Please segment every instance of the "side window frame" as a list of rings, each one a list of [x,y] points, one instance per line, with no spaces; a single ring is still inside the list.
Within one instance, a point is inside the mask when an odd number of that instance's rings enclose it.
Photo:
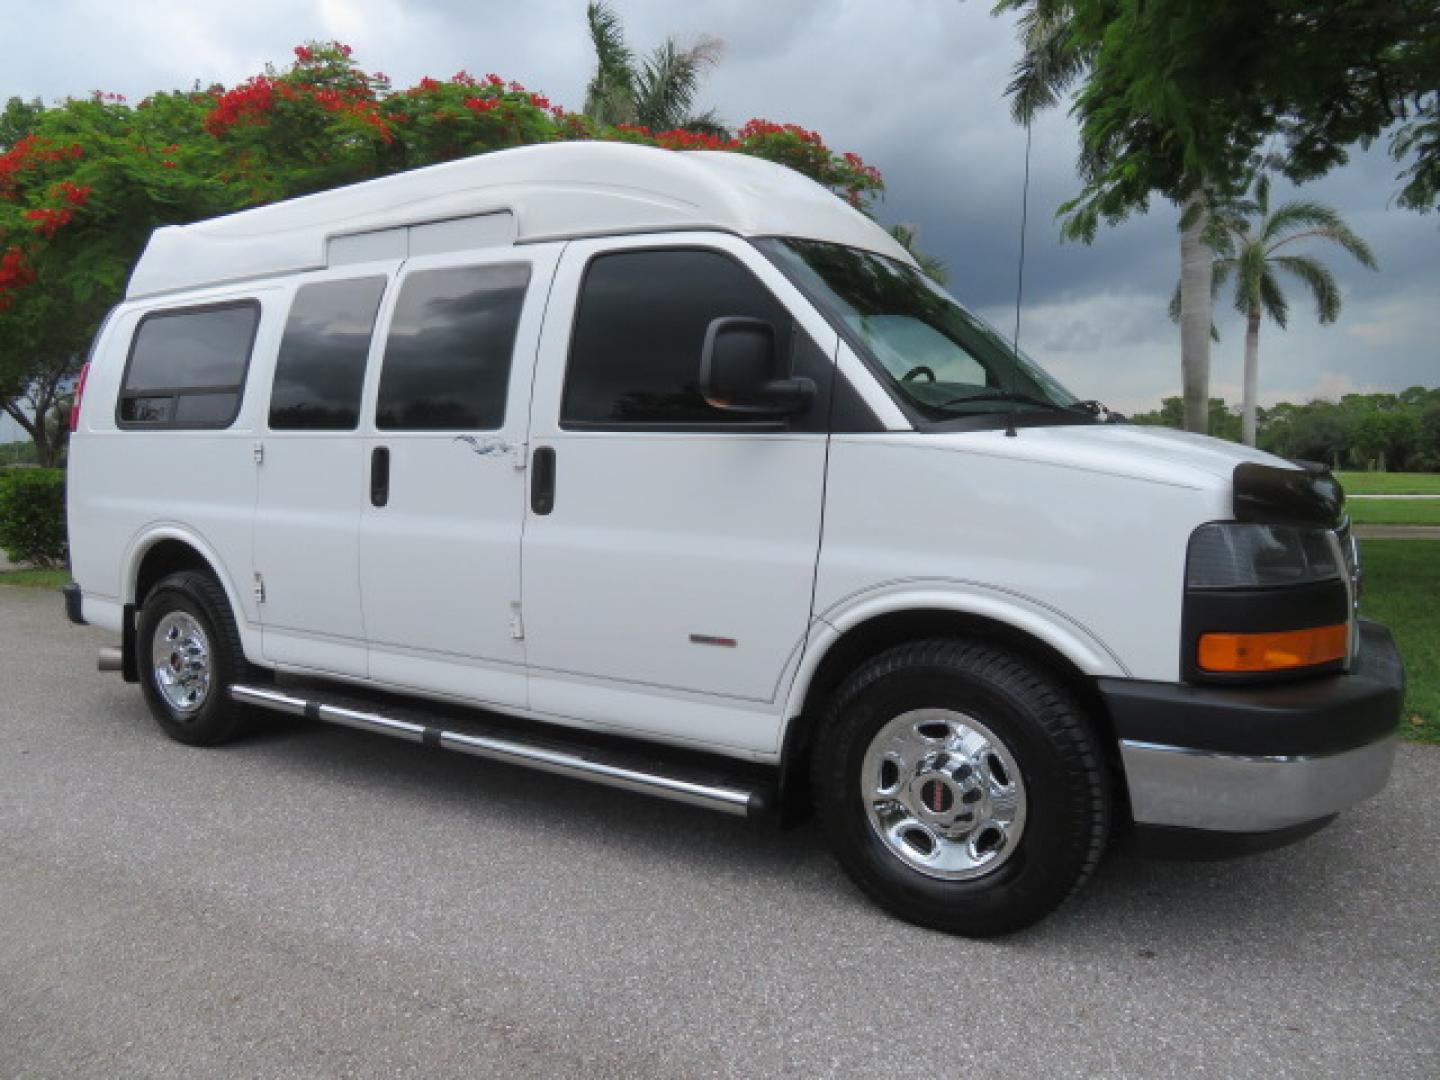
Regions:
[[[264,308],[259,298],[250,298],[148,310],[140,317],[131,336],[116,398],[114,418],[118,429],[149,431],[180,430],[226,430],[233,426],[243,410]],[[245,351],[245,359],[237,383],[232,385],[157,387],[142,391],[127,391],[127,385],[143,330],[149,319],[239,308],[253,309],[254,317]],[[181,397],[220,393],[234,391],[235,404],[231,415],[223,421],[177,421],[173,415]],[[168,397],[172,400],[172,418],[162,421],[125,420],[122,414],[126,400]]]
[[[521,357],[522,335],[530,307],[535,301],[537,280],[543,281],[542,298],[547,295],[553,267],[542,278],[540,265],[533,258],[515,257],[511,249],[502,249],[509,257],[478,259],[471,257],[455,258],[455,253],[444,253],[443,261],[435,262],[436,255],[407,260],[392,277],[373,331],[371,364],[362,405],[361,428],[369,437],[383,439],[401,436],[418,436],[461,433],[491,434],[504,430],[511,421],[512,391]],[[406,287],[418,275],[436,272],[503,269],[517,268],[525,270],[525,280],[513,330],[514,334],[506,361],[506,378],[500,393],[501,412],[498,425],[494,428],[381,426],[380,420],[389,348]]]
[[[398,274],[389,268],[341,276],[327,276],[298,282],[290,291],[284,306],[284,315],[277,332],[273,363],[268,373],[267,395],[259,422],[266,435],[354,435],[363,430],[366,422],[366,390],[373,368],[377,368],[383,355],[382,323],[385,319],[388,304],[393,302]],[[367,281],[382,283],[372,318],[355,401],[356,423],[346,428],[310,427],[274,427],[272,423],[276,381],[279,375],[283,349],[291,318],[303,292],[308,287]],[[375,356],[379,342],[381,357]]]
[[[784,345],[792,370],[803,349],[802,335],[808,336],[800,321],[785,302],[736,254],[723,248],[692,242],[620,247],[594,252],[587,256],[575,295],[575,301],[567,334],[564,370],[559,389],[557,428],[564,432],[616,432],[621,433],[672,432],[716,433],[735,432],[740,434],[779,433],[795,430],[813,430],[809,425],[796,426],[794,418],[736,418],[699,421],[578,421],[565,419],[565,405],[575,361],[575,341],[590,276],[597,262],[607,257],[672,252],[698,252],[727,259],[749,277],[785,314],[789,322],[788,329]]]

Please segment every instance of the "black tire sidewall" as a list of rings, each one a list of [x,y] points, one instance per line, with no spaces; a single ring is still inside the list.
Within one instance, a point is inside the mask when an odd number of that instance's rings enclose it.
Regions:
[[[136,654],[137,673],[147,702],[160,727],[172,738],[187,745],[208,746],[227,741],[239,732],[241,718],[238,708],[229,700],[225,689],[238,679],[243,657],[237,657],[227,607],[219,610],[212,590],[218,592],[218,586],[193,574],[179,574],[163,580],[151,591],[138,615]],[[198,621],[206,637],[211,660],[211,684],[204,704],[195,713],[180,713],[171,706],[156,683],[152,654],[155,632],[165,616],[173,612],[185,612]],[[222,592],[218,603],[224,603]]]
[[[1013,678],[1014,667],[987,663],[993,653],[953,651],[949,655],[973,661],[965,666],[937,662],[901,668],[868,682],[842,702],[817,761],[816,796],[831,844],[847,872],[869,894],[902,918],[927,926],[978,936],[1007,932],[1029,924],[1059,904],[1084,879],[1093,860],[1095,784],[1104,784],[1103,770],[1077,768],[1076,757],[1087,748],[1097,762],[1093,735],[1067,698],[1055,699],[1053,685],[1036,695],[1032,682]],[[976,718],[1000,739],[1018,764],[1027,796],[1024,832],[1010,857],[994,871],[970,880],[945,880],[927,876],[902,862],[873,830],[861,796],[860,779],[865,754],[879,729],[901,714],[922,708],[947,708]],[[1055,723],[1056,705],[1068,713],[1062,726]]]

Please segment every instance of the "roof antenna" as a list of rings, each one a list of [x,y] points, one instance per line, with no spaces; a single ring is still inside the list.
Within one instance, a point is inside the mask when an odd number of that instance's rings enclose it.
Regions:
[[[1026,249],[1026,236],[1028,216],[1028,192],[1030,181],[1030,172],[1032,137],[1032,123],[1026,122],[1026,142],[1022,191],[1022,205],[1017,272],[1015,326],[1012,338],[1012,347],[1018,358],[1023,290],[1023,277]],[[1014,426],[1012,410],[1009,416],[1005,433],[1008,437],[1015,437],[1017,433]]]

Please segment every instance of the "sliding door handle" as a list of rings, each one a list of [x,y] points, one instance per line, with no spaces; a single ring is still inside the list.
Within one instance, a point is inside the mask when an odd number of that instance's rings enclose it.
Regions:
[[[556,454],[553,447],[538,447],[534,452],[531,473],[531,509],[537,515],[548,515],[553,510],[555,497]]]
[[[390,477],[390,452],[388,447],[378,446],[372,450],[370,469],[370,499],[373,506],[384,507],[388,504]]]

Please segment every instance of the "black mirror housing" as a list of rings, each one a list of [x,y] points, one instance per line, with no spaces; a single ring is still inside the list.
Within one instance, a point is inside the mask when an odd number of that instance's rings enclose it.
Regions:
[[[705,399],[712,407],[734,413],[766,417],[780,417],[805,412],[815,395],[815,385],[811,379],[794,377],[782,369],[774,325],[764,320],[745,317],[723,317],[712,320],[707,328],[700,365],[700,388]]]

